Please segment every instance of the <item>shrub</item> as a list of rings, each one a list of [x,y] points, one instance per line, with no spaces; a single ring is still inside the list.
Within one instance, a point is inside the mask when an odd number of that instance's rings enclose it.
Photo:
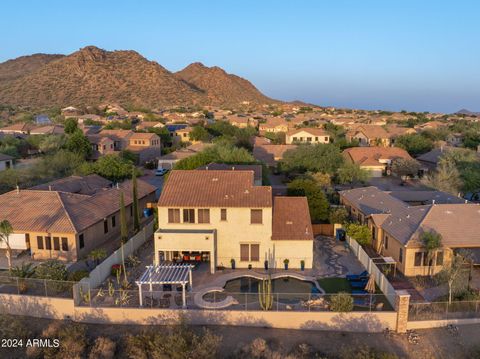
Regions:
[[[63,281],[67,279],[67,275],[68,275],[66,267],[63,263],[57,260],[50,260],[43,263],[36,267],[35,274],[37,278],[53,280],[59,281]]]
[[[337,312],[351,312],[353,309],[353,297],[348,293],[344,292],[340,292],[332,296],[330,302],[330,307],[332,311]]]
[[[368,245],[371,243],[372,239],[372,235],[370,229],[367,227],[369,226],[353,223],[346,225],[346,231],[347,235],[356,240],[359,244],[363,246]]]
[[[79,282],[81,279],[89,276],[89,272],[86,270],[79,270],[71,273],[69,273],[68,278],[71,281]]]
[[[105,337],[98,337],[95,341],[93,346],[89,354],[89,359],[98,359],[96,358],[110,359],[114,358],[115,354],[116,347],[116,343],[110,339]]]

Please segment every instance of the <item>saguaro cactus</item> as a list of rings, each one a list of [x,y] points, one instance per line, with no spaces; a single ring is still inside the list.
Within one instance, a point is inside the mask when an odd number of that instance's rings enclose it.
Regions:
[[[259,284],[258,292],[259,296],[259,300],[261,308],[266,311],[272,309],[273,301],[273,299],[271,277],[269,275],[268,279],[264,280],[260,283]]]

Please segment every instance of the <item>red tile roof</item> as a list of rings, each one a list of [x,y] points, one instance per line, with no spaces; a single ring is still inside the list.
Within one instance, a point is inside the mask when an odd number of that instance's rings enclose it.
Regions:
[[[162,207],[237,207],[263,208],[272,207],[272,194],[271,187],[267,186],[254,186],[254,175],[253,171],[226,171],[204,170],[172,170],[164,185],[158,205]]]
[[[272,240],[313,240],[313,233],[310,216],[308,204],[306,197],[274,197],[272,233]]]

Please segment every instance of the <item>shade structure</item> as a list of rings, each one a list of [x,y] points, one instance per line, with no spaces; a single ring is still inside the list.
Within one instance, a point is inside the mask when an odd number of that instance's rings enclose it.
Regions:
[[[139,297],[140,305],[143,306],[142,285],[147,284],[149,285],[150,292],[152,292],[153,285],[173,284],[182,285],[182,295],[183,307],[186,307],[186,299],[185,292],[187,283],[192,287],[192,273],[193,265],[187,264],[166,263],[163,264],[147,266],[145,271],[136,282],[139,288]]]
[[[376,288],[375,287],[375,281],[374,276],[370,275],[369,279],[364,289],[371,294],[375,293]]]

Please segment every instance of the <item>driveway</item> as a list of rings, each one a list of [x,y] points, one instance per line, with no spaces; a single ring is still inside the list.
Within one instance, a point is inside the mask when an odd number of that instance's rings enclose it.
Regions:
[[[144,175],[139,178],[154,186],[157,188],[156,193],[156,197],[157,201],[160,196],[161,191],[163,187],[164,180],[164,176],[155,176],[155,171],[153,170],[144,170]]]

